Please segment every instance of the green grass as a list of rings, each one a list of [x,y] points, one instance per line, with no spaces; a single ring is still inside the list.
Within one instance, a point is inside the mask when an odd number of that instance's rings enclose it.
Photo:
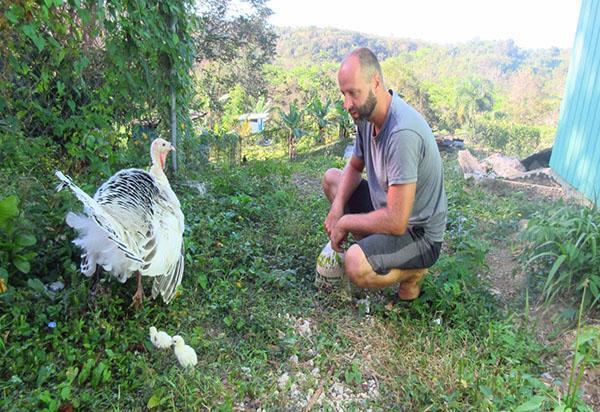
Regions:
[[[454,157],[445,157],[450,212],[445,253],[426,279],[421,297],[412,303],[386,307],[395,291],[368,292],[369,309],[337,292],[316,291],[312,283],[316,256],[326,241],[322,223],[329,207],[320,193],[319,178],[328,167],[342,167],[343,142],[313,150],[300,146],[298,160],[288,163],[284,151],[269,148],[240,167],[207,166],[201,175],[188,177],[207,183],[207,194],[203,196],[180,179],[175,186],[186,216],[186,269],[180,295],[168,306],[148,299],[138,312],[127,308],[135,285],[110,282],[94,309],[86,305],[88,280],[77,274],[74,265],[64,265],[62,277],[68,288],[53,296],[34,282],[21,286],[0,306],[0,410],[53,410],[70,405],[82,410],[172,410],[231,410],[235,409],[300,410],[313,398],[316,409],[372,410],[514,410],[521,405],[552,409],[559,395],[539,381],[548,349],[538,343],[516,307],[507,313],[489,292],[481,274],[486,272],[485,255],[493,243],[502,243],[516,228],[520,218],[541,207],[520,194],[497,197],[461,180]],[[199,362],[195,370],[182,371],[171,352],[154,350],[148,338],[148,328],[153,325],[172,334],[180,334],[198,353]],[[48,322],[56,322],[56,328],[48,328]]]

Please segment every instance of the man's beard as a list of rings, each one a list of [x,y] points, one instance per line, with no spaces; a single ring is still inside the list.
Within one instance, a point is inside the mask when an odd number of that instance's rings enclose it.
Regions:
[[[373,92],[369,91],[368,97],[363,105],[359,106],[356,110],[358,117],[357,121],[362,120],[368,120],[372,114],[375,108],[377,101],[375,96]]]

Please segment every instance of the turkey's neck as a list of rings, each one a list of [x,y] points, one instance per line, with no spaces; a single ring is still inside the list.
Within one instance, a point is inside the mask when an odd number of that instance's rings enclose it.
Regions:
[[[157,180],[158,181],[163,184],[168,182],[167,178],[164,172],[164,164],[166,160],[166,153],[162,157],[160,153],[153,152],[151,153],[152,165],[149,172],[154,175]]]
[[[150,169],[150,173],[157,179],[157,181],[163,184],[168,184],[168,180],[160,163],[154,161]]]

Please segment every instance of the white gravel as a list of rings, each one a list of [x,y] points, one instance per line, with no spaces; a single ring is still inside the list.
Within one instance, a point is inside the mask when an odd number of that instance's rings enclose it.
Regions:
[[[322,391],[319,397],[313,404],[316,409],[328,409],[336,411],[345,411],[353,406],[368,411],[368,403],[375,400],[380,396],[379,383],[373,376],[372,372],[367,369],[367,362],[370,358],[368,351],[364,362],[355,354],[350,355],[350,359],[354,359],[360,365],[362,381],[359,385],[349,385],[344,380],[344,373],[323,373],[316,364],[319,360],[319,354],[311,339],[314,321],[286,313],[282,316],[290,329],[286,332],[280,331],[279,336],[281,340],[295,336],[305,338],[309,344],[301,353],[292,355],[285,364],[281,366],[280,374],[277,378],[277,384],[281,397],[286,398],[287,403],[286,408],[292,410],[300,410],[306,407],[317,390],[322,387]],[[370,312],[370,303],[367,299],[361,304],[365,305],[365,312]],[[369,319],[365,319],[367,324]]]

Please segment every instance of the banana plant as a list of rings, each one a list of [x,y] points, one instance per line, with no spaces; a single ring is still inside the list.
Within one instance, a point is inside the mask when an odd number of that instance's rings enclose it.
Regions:
[[[338,101],[333,105],[334,121],[338,127],[338,136],[340,140],[350,137],[350,134],[354,127],[354,123],[348,112],[343,108],[343,101]]]
[[[315,95],[311,99],[307,108],[309,114],[313,117],[316,122],[318,129],[318,133],[317,142],[320,144],[324,143],[324,130],[331,122],[328,117],[330,110],[331,106],[331,102],[328,97],[323,102],[319,97]]]
[[[279,110],[279,114],[281,125],[286,129],[287,133],[288,156],[291,160],[296,157],[296,143],[305,133],[302,127],[302,111],[298,110],[297,106],[294,103],[290,104],[288,113],[280,109]]]
[[[264,96],[259,96],[256,100],[254,104],[251,108],[252,113],[268,114],[270,112],[271,108],[271,102],[270,100],[266,100]]]

